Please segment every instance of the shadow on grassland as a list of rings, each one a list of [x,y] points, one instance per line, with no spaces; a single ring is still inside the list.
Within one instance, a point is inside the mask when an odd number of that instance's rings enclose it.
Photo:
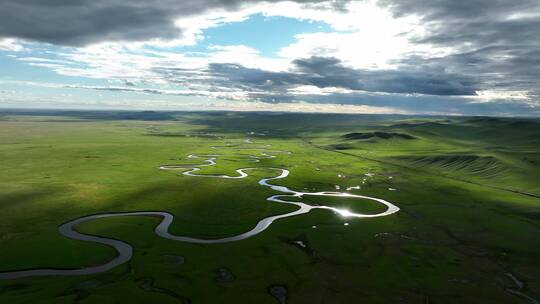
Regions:
[[[345,131],[353,129],[360,126],[375,126],[390,120],[400,120],[406,118],[404,115],[390,115],[346,114],[291,113],[251,112],[221,112],[219,113],[202,113],[199,115],[191,117],[188,122],[195,125],[205,126],[208,133],[236,133],[251,134],[256,136],[262,134],[266,137],[271,138],[295,138],[303,134],[310,132]]]
[[[175,116],[181,112],[148,111],[142,111],[138,112],[130,111],[88,111],[82,110],[78,111],[74,110],[27,110],[5,109],[0,111],[0,117],[5,116],[36,116],[59,117],[68,117],[86,120],[106,121],[123,120],[161,121],[172,121],[177,120]]]

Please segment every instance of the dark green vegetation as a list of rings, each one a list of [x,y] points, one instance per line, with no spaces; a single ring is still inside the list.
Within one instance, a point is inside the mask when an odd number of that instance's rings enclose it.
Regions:
[[[0,303],[246,303],[277,303],[285,297],[288,303],[533,303],[540,298],[540,122],[533,120],[514,119],[339,115],[204,113],[5,112],[0,118],[0,271],[37,267],[69,268],[99,264],[115,256],[111,248],[62,238],[57,232],[57,226],[78,216],[111,211],[165,210],[177,216],[170,230],[176,234],[203,237],[219,237],[241,233],[251,228],[260,218],[289,211],[292,207],[264,201],[274,191],[256,184],[261,177],[273,175],[276,171],[262,170],[250,172],[250,177],[238,180],[194,178],[157,170],[159,164],[194,163],[185,157],[190,154],[220,153],[225,155],[215,167],[205,168],[201,173],[233,174],[236,168],[255,166],[288,168],[292,175],[278,182],[296,190],[331,191],[357,186],[349,192],[383,198],[401,207],[399,214],[373,219],[347,219],[322,210],[277,222],[266,231],[250,239],[234,243],[210,245],[185,244],[158,238],[152,230],[158,218],[109,218],[81,225],[80,231],[124,240],[135,246],[134,258],[127,264],[100,275],[60,278],[56,277],[0,281]],[[238,147],[254,147],[271,144],[273,149],[292,151],[253,165],[244,157],[258,151],[209,148],[229,143]],[[346,207],[357,212],[378,212],[380,207],[372,202],[308,197],[305,201]],[[243,142],[248,137],[254,140],[251,146]]]
[[[388,139],[393,138],[410,139],[414,139],[414,137],[410,135],[406,134],[398,133],[392,133],[377,131],[373,132],[357,133],[359,132],[350,133],[343,135],[343,138],[350,140],[357,139]]]

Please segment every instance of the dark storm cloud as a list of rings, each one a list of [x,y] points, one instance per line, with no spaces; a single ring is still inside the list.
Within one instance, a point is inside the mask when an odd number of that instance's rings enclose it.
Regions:
[[[455,74],[450,74],[441,69],[423,70],[414,69],[408,70],[363,70],[346,67],[341,61],[335,58],[313,57],[306,59],[297,59],[293,63],[297,69],[290,72],[273,72],[248,68],[235,64],[211,64],[208,71],[211,76],[213,84],[226,87],[235,87],[255,91],[264,91],[271,92],[280,91],[301,85],[311,85],[320,88],[326,88],[333,87],[356,91],[416,94],[443,95],[474,95],[477,89],[476,83],[473,79]]]
[[[313,57],[308,59],[298,59],[293,61],[303,75],[308,75],[311,84],[321,88],[328,87],[339,87],[354,90],[361,90],[373,92],[421,94],[436,95],[474,95],[476,90],[476,83],[473,79],[455,74],[448,73],[443,69],[418,69],[414,68],[395,70],[364,70],[348,68],[341,63],[338,59],[334,58]]]
[[[450,56],[437,58],[404,58],[403,64],[439,66],[449,69],[456,73],[474,76],[487,89],[526,90],[537,99],[540,95],[539,83],[540,75],[540,0],[480,0],[458,1],[432,0],[428,1],[416,0],[382,0],[378,4],[390,8],[396,16],[414,15],[420,17],[427,31],[425,36],[413,38],[413,42],[455,48],[459,52]]]
[[[210,82],[217,85],[231,87],[241,88],[253,90],[267,90],[267,91],[297,84],[307,84],[306,79],[302,79],[301,75],[289,72],[275,72],[258,69],[248,68],[238,64],[233,64],[211,63],[208,68],[208,73],[211,77]]]
[[[391,9],[396,16],[414,15],[420,18],[427,31],[426,37],[417,37],[413,41],[420,43],[429,43],[466,49],[482,48],[490,46],[505,47],[507,51],[513,50],[532,49],[538,50],[540,43],[540,0],[479,0],[457,1],[435,0],[428,1],[418,0],[380,0],[380,5]]]
[[[540,116],[540,110],[537,108],[533,108],[525,104],[501,100],[489,102],[477,102],[466,97],[437,96],[419,95],[410,96],[395,94],[386,95],[374,94],[368,94],[357,92],[350,93],[340,93],[329,95],[304,95],[300,97],[292,94],[283,93],[281,94],[263,94],[253,93],[250,97],[254,100],[270,103],[289,102],[296,102],[300,100],[304,102],[327,104],[356,105],[361,105],[377,107],[388,107],[412,113],[437,114],[456,114],[479,115],[508,116]]]
[[[402,67],[409,66],[427,66],[432,68],[443,67],[461,75],[471,75],[478,82],[478,86],[482,89],[498,89],[519,90],[528,91],[533,94],[537,92],[540,76],[540,50],[532,49],[510,49],[504,46],[488,46],[470,51],[443,57],[435,58],[425,58],[411,57],[400,60]]]
[[[241,4],[264,2],[255,0],[200,0],[194,1],[178,0],[48,0],[2,0],[0,4],[0,37],[19,38],[56,44],[81,46],[92,43],[107,41],[138,41],[156,38],[169,39],[180,37],[182,32],[173,25],[176,18],[200,14],[212,9],[223,9],[232,10],[238,8]],[[337,9],[343,9],[345,1],[334,1],[332,8]],[[316,0],[295,0],[299,2],[315,5]]]
[[[190,91],[170,91],[157,89],[141,88],[133,88],[134,84],[127,84],[123,87],[105,86],[98,86],[76,85],[64,85],[63,88],[74,89],[81,89],[102,91],[115,92],[138,93],[157,95],[195,96],[208,96],[202,92]]]
[[[400,16],[413,14],[417,14],[427,20],[471,20],[500,19],[508,16],[513,13],[528,13],[532,10],[537,9],[540,5],[537,0],[478,0],[458,1],[436,0],[378,0],[379,5],[391,8],[395,15]]]

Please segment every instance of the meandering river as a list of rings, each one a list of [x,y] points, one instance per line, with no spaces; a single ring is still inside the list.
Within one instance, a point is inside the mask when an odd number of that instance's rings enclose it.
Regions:
[[[208,239],[195,238],[187,236],[179,236],[169,233],[169,228],[174,220],[174,215],[164,211],[141,211],[97,214],[80,217],[59,226],[59,233],[68,238],[106,245],[114,248],[117,252],[117,256],[111,260],[99,265],[75,269],[54,269],[48,268],[21,270],[0,273],[0,279],[12,279],[41,276],[71,276],[103,273],[129,261],[134,253],[131,245],[120,240],[85,234],[77,231],[77,227],[82,223],[104,218],[135,216],[147,216],[160,217],[161,221],[155,228],[155,233],[159,236],[171,240],[191,243],[206,244],[221,243],[239,241],[256,235],[267,229],[271,224],[277,220],[305,214],[314,209],[321,209],[328,210],[345,217],[358,218],[370,218],[386,216],[398,212],[399,208],[388,201],[378,198],[353,194],[345,192],[303,192],[290,189],[288,187],[272,184],[272,181],[286,178],[290,173],[288,169],[278,168],[255,167],[236,169],[237,175],[220,175],[198,174],[202,167],[214,166],[221,155],[216,154],[198,155],[188,155],[188,159],[203,160],[204,164],[192,165],[162,165],[158,169],[178,171],[187,176],[195,177],[233,179],[241,179],[249,176],[248,171],[265,169],[277,172],[275,176],[261,179],[258,184],[280,193],[266,198],[267,201],[298,206],[297,210],[287,213],[263,218],[250,230],[240,234],[224,238]],[[314,196],[337,197],[371,200],[386,206],[386,210],[380,213],[370,214],[355,213],[348,210],[322,205],[311,205],[301,202],[304,196]],[[229,146],[221,147],[216,146],[212,148],[227,148],[239,150],[260,150],[259,154],[247,156],[253,162],[259,162],[264,158],[275,158],[275,154],[282,153],[291,154],[287,151],[281,151],[262,148],[233,148]],[[245,142],[252,144],[251,139]]]

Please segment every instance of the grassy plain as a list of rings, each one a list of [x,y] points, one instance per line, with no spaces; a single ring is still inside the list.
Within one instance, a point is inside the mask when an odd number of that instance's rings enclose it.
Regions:
[[[267,291],[273,284],[287,287],[287,303],[534,303],[540,296],[540,121],[520,119],[391,116],[246,113],[10,112],[0,113],[0,271],[41,267],[74,268],[102,263],[116,255],[112,248],[63,238],[56,230],[61,223],[89,214],[116,211],[162,210],[175,214],[171,233],[201,237],[222,237],[244,232],[265,216],[292,211],[294,207],[265,201],[274,192],[256,182],[277,172],[263,169],[251,172],[249,178],[234,180],[190,177],[157,169],[160,165],[202,163],[185,157],[190,154],[224,154],[216,166],[203,169],[200,173],[234,174],[234,170],[243,167],[279,167],[291,170],[290,176],[277,182],[295,190],[326,191],[361,186],[349,192],[382,198],[398,205],[402,211],[386,217],[369,219],[344,218],[323,210],[275,222],[269,229],[252,238],[238,242],[212,245],[195,245],[161,239],[152,232],[158,218],[113,218],[84,223],[79,231],[123,240],[135,246],[133,260],[104,274],[78,277],[50,277],[0,281],[0,303],[280,303]],[[343,207],[360,212],[377,212],[379,206],[367,201],[310,197],[304,201]],[[228,144],[246,148],[272,145],[271,149],[292,151],[254,164],[245,157],[259,151],[210,147]],[[220,275],[220,270],[233,275],[225,281]],[[243,142],[251,137],[253,144]]]

